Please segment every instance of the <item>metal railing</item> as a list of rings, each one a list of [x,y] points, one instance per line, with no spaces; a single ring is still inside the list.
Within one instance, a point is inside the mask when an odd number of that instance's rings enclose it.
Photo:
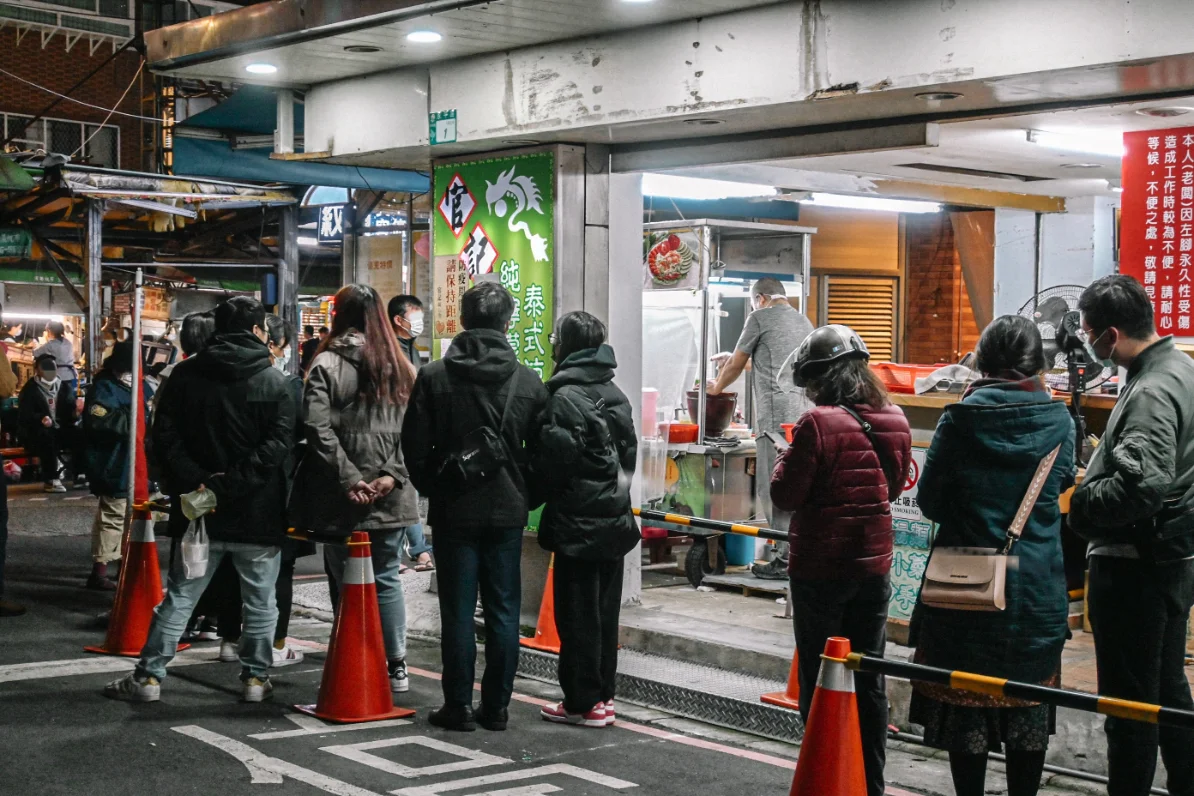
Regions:
[[[778,541],[788,541],[788,533],[779,531],[748,525],[664,512],[647,509],[634,508],[633,513],[642,519],[685,527],[689,527],[718,532],[744,535]]]
[[[885,675],[907,680],[938,684],[954,689],[993,696],[1043,703],[1122,719],[1189,729],[1194,729],[1194,712],[1157,705],[1015,681],[971,673],[944,669],[852,653],[843,662],[851,670]]]

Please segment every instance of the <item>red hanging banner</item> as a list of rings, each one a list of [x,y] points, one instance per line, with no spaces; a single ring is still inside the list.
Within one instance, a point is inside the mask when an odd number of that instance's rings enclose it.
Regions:
[[[1153,302],[1157,329],[1162,335],[1193,336],[1191,303],[1194,288],[1194,127],[1126,133],[1122,172],[1123,189],[1120,240],[1120,271],[1140,280]]]

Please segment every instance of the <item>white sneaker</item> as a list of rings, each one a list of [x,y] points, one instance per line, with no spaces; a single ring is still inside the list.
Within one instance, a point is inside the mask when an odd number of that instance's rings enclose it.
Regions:
[[[144,703],[160,701],[160,683],[155,677],[148,677],[139,681],[133,671],[125,676],[106,685],[104,691],[104,695],[111,698]]]
[[[268,678],[264,679],[252,677],[244,682],[243,697],[243,701],[251,703],[258,703],[272,695],[273,688],[272,683]]]
[[[67,489],[60,479],[54,479],[53,481],[49,482],[44,485],[44,491],[48,493],[64,493],[68,491]]]
[[[285,644],[282,649],[273,648],[272,653],[272,666],[276,668],[292,665],[300,663],[304,660],[304,653]]]
[[[408,671],[405,661],[398,661],[389,663],[389,675],[392,693],[403,693],[408,692],[410,687]]]
[[[239,642],[234,642],[225,640],[221,640],[220,648],[218,658],[219,662],[235,662],[239,661],[239,651],[238,653]]]

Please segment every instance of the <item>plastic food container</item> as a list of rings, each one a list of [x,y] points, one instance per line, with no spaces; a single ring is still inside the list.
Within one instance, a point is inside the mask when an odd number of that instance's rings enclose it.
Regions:
[[[917,378],[930,376],[942,367],[942,365],[923,365],[901,364],[886,362],[871,363],[871,368],[879,377],[889,392],[907,394],[915,394],[915,382]]]
[[[659,425],[660,436],[664,438],[671,444],[689,444],[697,442],[698,428],[697,424],[691,423],[664,423]]]

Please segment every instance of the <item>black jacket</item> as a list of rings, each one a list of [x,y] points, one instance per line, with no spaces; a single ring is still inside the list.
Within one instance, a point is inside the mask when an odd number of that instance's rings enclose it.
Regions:
[[[430,498],[428,522],[439,536],[460,533],[467,535],[488,528],[525,528],[529,511],[542,502],[529,494],[526,444],[532,436],[535,422],[546,406],[548,394],[537,374],[519,363],[503,333],[485,329],[465,331],[454,338],[445,357],[420,369],[402,428],[402,452],[412,481],[419,493]],[[519,372],[502,436],[515,461],[515,466],[504,468],[497,476],[471,492],[460,493],[439,488],[436,476],[445,458],[458,450],[462,438],[479,427],[498,427],[515,369]]]
[[[51,416],[49,404],[46,394],[37,381],[36,377],[30,377],[20,391],[18,399],[18,409],[19,427],[24,444],[29,444],[41,434],[48,430],[42,423],[42,417]],[[69,382],[61,382],[57,390],[55,410],[53,416],[54,428],[69,435],[76,422],[76,395]]]
[[[280,544],[286,533],[285,499],[296,425],[296,404],[289,377],[270,365],[268,348],[251,334],[242,332],[220,335],[201,354],[177,364],[160,397],[152,431],[155,446],[172,499],[170,535],[182,535],[188,523],[181,511],[180,496],[204,484],[216,494],[218,506],[206,519],[206,529],[213,540],[261,544]]]
[[[591,560],[619,559],[636,546],[641,536],[631,511],[630,483],[636,466],[637,440],[630,403],[624,393],[612,383],[616,361],[612,347],[604,346],[572,353],[546,385],[551,397],[539,429],[532,462],[533,477],[545,486],[547,501],[539,527],[539,542],[543,548],[566,556]]]

